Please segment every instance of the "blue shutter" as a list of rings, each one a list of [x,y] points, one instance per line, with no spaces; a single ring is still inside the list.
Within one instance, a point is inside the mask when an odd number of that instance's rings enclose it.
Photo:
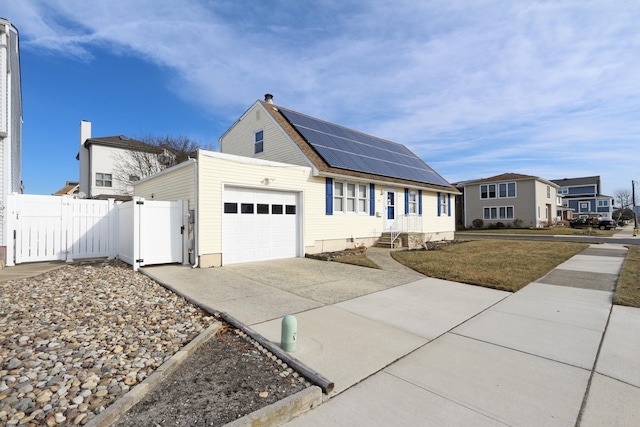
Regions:
[[[375,216],[375,186],[372,182],[372,184],[370,184],[369,195],[370,200],[369,203],[370,216]]]
[[[404,191],[404,213],[406,216],[409,212],[409,192],[408,188],[405,188]]]
[[[332,215],[333,213],[333,182],[332,178],[326,178],[326,215]]]
[[[437,215],[440,216],[441,216],[441,199],[440,201],[441,194],[439,191],[437,194]]]
[[[422,190],[418,190],[418,214],[421,215],[422,215]]]
[[[447,216],[451,216],[451,194],[447,194],[447,207],[448,213],[447,211]]]

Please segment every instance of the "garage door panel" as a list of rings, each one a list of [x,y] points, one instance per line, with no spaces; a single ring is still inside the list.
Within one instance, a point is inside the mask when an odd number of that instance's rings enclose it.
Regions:
[[[225,205],[223,220],[223,264],[294,257],[298,256],[299,232],[298,208],[297,203],[298,197],[296,193],[236,188],[226,188],[223,199],[225,203],[237,204],[236,213]]]

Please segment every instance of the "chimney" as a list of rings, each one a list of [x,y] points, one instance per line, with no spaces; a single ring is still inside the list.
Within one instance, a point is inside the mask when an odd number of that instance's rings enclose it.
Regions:
[[[273,95],[271,94],[265,94],[264,99],[265,97],[265,102],[270,103],[268,104],[273,104]]]
[[[79,164],[79,192],[84,193],[86,197],[90,197],[91,181],[91,177],[89,151],[84,145],[87,140],[91,138],[91,122],[83,120],[80,123],[80,143],[78,156]]]

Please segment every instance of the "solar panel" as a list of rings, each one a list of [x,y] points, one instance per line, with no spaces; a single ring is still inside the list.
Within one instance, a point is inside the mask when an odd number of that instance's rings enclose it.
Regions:
[[[317,152],[329,166],[337,168],[368,173],[418,182],[437,185],[449,186],[448,182],[441,177],[429,166],[403,145],[365,134],[283,108],[278,109]]]

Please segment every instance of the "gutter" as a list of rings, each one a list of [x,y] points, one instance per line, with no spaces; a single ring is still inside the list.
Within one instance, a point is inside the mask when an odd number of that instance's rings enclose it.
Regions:
[[[198,181],[198,159],[194,159],[194,218],[193,224],[194,246],[193,244],[194,262],[191,268],[198,268],[199,264],[198,247],[198,226],[199,222],[198,205],[198,196],[199,198],[198,189],[199,188]],[[199,151],[198,152],[198,158],[199,156]]]

